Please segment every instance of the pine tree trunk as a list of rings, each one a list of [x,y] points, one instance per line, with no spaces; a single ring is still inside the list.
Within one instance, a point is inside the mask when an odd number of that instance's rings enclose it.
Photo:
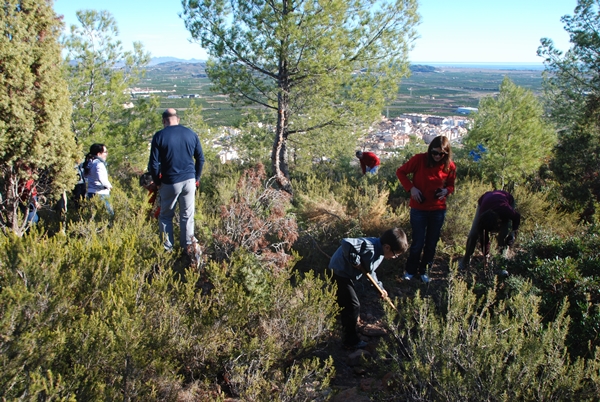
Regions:
[[[272,166],[274,175],[277,183],[284,190],[293,196],[293,191],[289,175],[287,148],[288,126],[288,119],[289,115],[288,108],[289,103],[288,94],[289,94],[286,70],[286,64],[283,60],[280,67],[280,77],[284,77],[279,84],[280,90],[278,96],[278,113],[276,130],[272,153]]]
[[[280,109],[278,115],[278,119],[272,153],[272,167],[276,181],[281,188],[292,195],[293,192],[289,176],[287,149],[287,132],[286,115],[284,110]]]

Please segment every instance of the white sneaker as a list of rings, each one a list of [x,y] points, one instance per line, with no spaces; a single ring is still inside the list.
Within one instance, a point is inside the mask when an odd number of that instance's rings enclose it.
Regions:
[[[413,277],[414,276],[408,273],[405,273],[403,277],[403,279],[408,281],[412,279]]]
[[[430,278],[425,274],[421,275],[421,281],[426,284],[428,284],[430,282]]]

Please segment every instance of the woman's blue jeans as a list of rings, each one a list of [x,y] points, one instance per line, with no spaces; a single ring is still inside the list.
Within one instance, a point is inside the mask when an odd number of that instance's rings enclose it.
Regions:
[[[114,216],[114,211],[110,203],[110,196],[108,195],[103,194],[99,194],[99,198],[105,203],[106,208],[108,212],[111,216]],[[96,195],[96,193],[87,193],[87,198],[90,199]]]
[[[412,230],[412,241],[406,265],[406,272],[411,275],[420,274],[425,274],[428,267],[432,265],[438,240],[439,240],[440,234],[445,218],[446,210],[424,211],[412,208],[410,211],[410,222]]]

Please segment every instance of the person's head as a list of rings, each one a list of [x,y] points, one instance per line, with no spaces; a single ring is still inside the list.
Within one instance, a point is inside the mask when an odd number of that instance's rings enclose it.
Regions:
[[[450,164],[452,160],[452,153],[450,143],[447,137],[443,136],[438,136],[433,139],[428,148],[428,166],[434,166],[443,163],[444,165],[444,171],[448,172]]]
[[[152,176],[150,172],[145,172],[147,173],[144,173],[140,176],[139,181],[140,186],[141,186],[149,190],[153,189],[154,187],[154,182]]]
[[[178,125],[180,120],[178,115],[176,109],[172,108],[167,108],[162,114],[162,118],[163,126],[166,127],[171,126]]]
[[[105,160],[108,153],[106,146],[102,144],[95,143],[90,146],[90,151],[89,153],[90,155],[99,157]]]
[[[361,159],[363,156],[363,152],[361,151],[357,151],[356,153],[356,157],[359,159]]]
[[[496,232],[499,230],[502,223],[501,219],[495,211],[490,209],[481,214],[479,218],[478,225],[478,229],[480,233],[484,231],[489,232]]]
[[[395,259],[407,250],[409,246],[408,244],[407,237],[404,231],[398,228],[393,228],[384,232],[380,237],[380,241],[382,245],[384,252],[384,259]]]

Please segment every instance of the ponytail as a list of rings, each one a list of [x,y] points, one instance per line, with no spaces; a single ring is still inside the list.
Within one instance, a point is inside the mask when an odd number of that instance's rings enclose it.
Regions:
[[[96,157],[97,156],[90,153],[88,153],[85,157],[85,159],[82,165],[84,173],[85,176],[89,175],[91,167],[91,164]]]
[[[98,154],[103,152],[105,148],[104,144],[95,143],[90,146],[90,152],[87,154],[83,163],[84,174],[88,176],[91,168],[91,163],[96,159]]]

